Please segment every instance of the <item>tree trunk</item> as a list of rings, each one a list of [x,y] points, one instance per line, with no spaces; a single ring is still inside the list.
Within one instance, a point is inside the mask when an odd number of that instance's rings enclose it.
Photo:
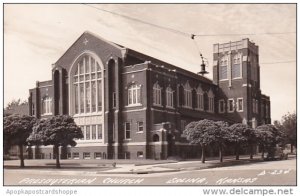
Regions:
[[[40,147],[41,146],[37,145],[35,147],[35,159],[42,159],[40,158],[41,152]]]
[[[27,159],[33,159],[33,155],[32,146],[28,146],[27,150],[28,154],[28,155]]]
[[[264,146],[262,146],[262,159],[264,159]]]
[[[250,144],[250,159],[253,159],[253,144]]]
[[[239,144],[236,144],[235,149],[236,160],[239,160]]]
[[[20,156],[19,154],[20,162],[20,167],[23,168],[25,167],[24,162],[23,149],[23,145],[21,144],[19,144],[19,150]]]
[[[61,154],[60,159],[67,159],[67,145],[66,147],[65,145],[61,147]]]
[[[219,148],[219,156],[220,162],[223,162],[223,152],[222,145],[220,145]]]
[[[60,168],[59,154],[59,146],[57,145],[55,145],[56,161],[56,168]]]
[[[203,144],[202,149],[202,154],[201,159],[202,163],[205,163],[205,146]]]
[[[293,144],[291,144],[291,155],[293,152]]]

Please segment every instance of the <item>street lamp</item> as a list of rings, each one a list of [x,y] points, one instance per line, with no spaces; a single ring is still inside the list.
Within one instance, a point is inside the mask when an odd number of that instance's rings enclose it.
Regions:
[[[201,69],[201,71],[196,74],[198,74],[204,76],[204,75],[210,73],[206,71],[205,68],[206,65],[205,65],[202,54],[200,54],[200,56],[202,60],[202,64],[200,65]]]
[[[195,34],[191,34],[191,38],[194,42],[196,46],[199,53],[200,53],[201,61],[202,59],[202,64],[200,65],[201,69],[201,71],[196,74],[198,74],[204,76],[204,75],[210,73],[206,71],[205,68],[206,65],[205,65],[202,54],[200,51],[198,46],[195,40],[195,36],[197,36]]]

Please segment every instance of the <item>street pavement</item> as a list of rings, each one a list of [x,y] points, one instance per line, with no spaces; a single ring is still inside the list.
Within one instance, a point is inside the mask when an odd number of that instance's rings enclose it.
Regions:
[[[245,185],[296,185],[296,158],[290,158],[289,160],[275,161],[266,161],[262,162],[257,159],[251,162],[243,159],[237,162],[229,159],[224,161],[224,165],[216,165],[217,160],[207,161],[204,165],[199,161],[192,161],[174,162],[158,164],[134,165],[136,164],[117,164],[116,168],[104,163],[102,168],[97,165],[89,164],[81,165],[76,168],[68,167],[60,169],[48,168],[39,169],[32,166],[25,169],[13,168],[7,167],[7,163],[5,163],[6,167],[4,170],[4,185],[22,185],[37,186],[50,185],[59,186],[98,185],[182,185],[224,185],[228,186]]]

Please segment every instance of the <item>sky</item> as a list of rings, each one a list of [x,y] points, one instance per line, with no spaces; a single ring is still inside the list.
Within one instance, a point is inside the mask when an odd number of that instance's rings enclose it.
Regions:
[[[296,4],[198,4],[194,5],[180,4],[92,4],[96,7],[165,27],[178,30],[190,34],[200,34],[193,41],[189,36],[169,31],[95,9],[84,4],[4,4],[4,106],[13,99],[27,100],[29,94],[28,90],[35,87],[36,81],[51,80],[51,67],[76,40],[85,31],[90,31],[105,39],[165,61],[193,72],[199,72],[201,63],[197,46],[202,54],[208,61],[207,71],[211,72],[206,77],[212,79],[212,62],[213,44],[240,40],[244,38],[248,38],[259,46],[259,55],[262,93],[271,97],[271,114],[272,120],[280,120],[284,114],[296,111],[296,32]],[[252,34],[250,35],[242,35],[228,36],[223,34]],[[283,34],[267,34],[269,33],[285,33]]]

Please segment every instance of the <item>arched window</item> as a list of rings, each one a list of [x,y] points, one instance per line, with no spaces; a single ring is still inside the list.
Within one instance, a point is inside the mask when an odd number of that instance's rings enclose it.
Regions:
[[[219,65],[219,79],[222,80],[228,79],[228,56],[225,56],[221,58]]]
[[[242,71],[241,62],[241,54],[236,54],[236,56],[235,54],[233,58],[232,71],[232,76],[233,80],[235,78],[240,78],[242,75],[241,69]]]
[[[199,85],[196,92],[197,93],[196,98],[197,96],[197,109],[202,110],[204,110],[204,93],[201,87],[199,86],[201,85]]]
[[[154,105],[162,105],[161,96],[161,88],[158,83],[155,83],[153,87],[153,101]]]
[[[184,106],[187,107],[192,107],[192,90],[189,84],[189,82],[186,82],[185,86],[184,84]]]
[[[170,88],[172,87],[167,87],[166,90],[166,107],[170,107],[173,108],[174,106],[173,93],[175,92]]]
[[[214,111],[214,94],[211,89],[210,89],[208,93],[208,111],[213,113]]]
[[[74,98],[75,114],[87,113],[102,112],[103,106],[102,100],[103,82],[103,71],[98,63],[92,56],[88,55],[83,55],[75,66],[76,66],[75,74],[74,74],[73,78]]]
[[[42,107],[43,115],[51,115],[52,113],[52,98],[50,97],[44,97],[42,101]]]
[[[141,100],[140,89],[141,86],[136,84],[133,84],[129,86],[128,91],[128,105],[130,106],[139,105],[141,104]]]

